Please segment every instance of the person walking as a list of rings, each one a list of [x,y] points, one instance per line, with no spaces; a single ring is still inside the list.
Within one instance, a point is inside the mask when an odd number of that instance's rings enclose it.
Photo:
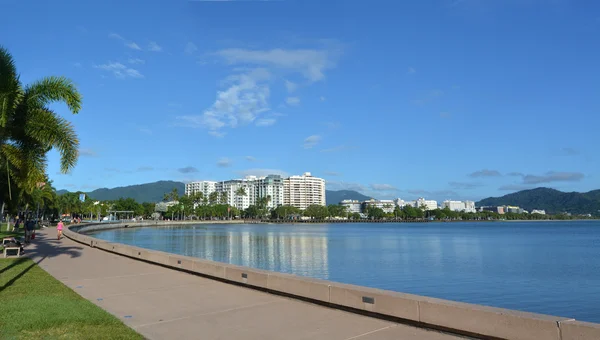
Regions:
[[[59,221],[57,225],[57,236],[59,241],[62,235],[63,226],[63,222],[61,221]]]

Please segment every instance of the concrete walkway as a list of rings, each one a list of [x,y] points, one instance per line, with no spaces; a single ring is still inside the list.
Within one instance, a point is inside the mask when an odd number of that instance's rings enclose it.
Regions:
[[[42,268],[87,299],[106,310],[149,339],[267,339],[382,340],[387,339],[442,340],[463,338],[350,313],[212,280],[116,255],[80,244],[64,237],[60,241],[56,240],[56,229],[37,231],[35,241],[25,249],[26,255],[39,262]]]

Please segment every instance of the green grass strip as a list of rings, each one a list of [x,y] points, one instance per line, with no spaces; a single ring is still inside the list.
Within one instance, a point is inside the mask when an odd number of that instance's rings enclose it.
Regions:
[[[0,259],[0,339],[143,339],[143,337],[112,315],[82,297],[47,273],[34,262],[26,258]]]

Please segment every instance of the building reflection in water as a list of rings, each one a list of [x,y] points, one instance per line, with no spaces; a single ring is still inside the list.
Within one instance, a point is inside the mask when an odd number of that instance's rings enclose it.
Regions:
[[[291,229],[280,226],[243,226],[239,225],[225,226],[204,226],[200,225],[192,227],[173,227],[120,229],[97,232],[92,235],[113,242],[117,242],[134,245],[141,247],[232,264],[323,279],[329,279],[328,252],[328,239],[326,229],[321,232],[307,231],[297,228]]]

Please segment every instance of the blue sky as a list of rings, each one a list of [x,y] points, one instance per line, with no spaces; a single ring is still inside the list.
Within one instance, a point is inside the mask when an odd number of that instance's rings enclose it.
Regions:
[[[66,75],[75,81],[84,97],[83,110],[75,117],[61,105],[54,107],[75,125],[81,141],[81,159],[72,174],[59,175],[56,153],[50,156],[49,173],[57,189],[88,190],[165,180],[224,180],[250,174],[299,174],[308,171],[327,180],[329,189],[355,189],[378,198],[476,199],[544,185],[566,191],[585,191],[600,188],[598,151],[599,63],[600,4],[591,1],[529,0],[317,1],[141,1],[2,1],[3,9],[11,13],[0,22],[1,43],[13,53],[24,83],[46,75]]]

